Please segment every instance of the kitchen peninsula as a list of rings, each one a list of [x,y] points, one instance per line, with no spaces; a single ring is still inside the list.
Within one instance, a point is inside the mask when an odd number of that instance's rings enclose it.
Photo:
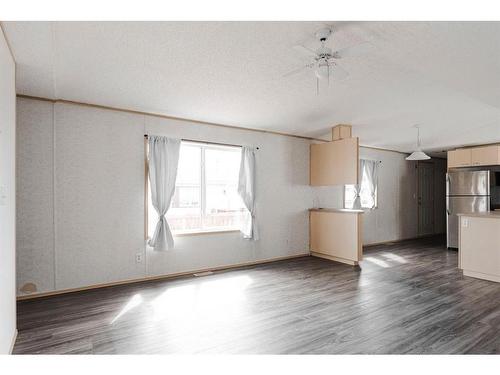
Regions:
[[[500,282],[500,211],[490,211],[492,212],[479,213],[459,214],[460,219],[459,232],[459,268],[463,270],[463,275],[493,281]]]

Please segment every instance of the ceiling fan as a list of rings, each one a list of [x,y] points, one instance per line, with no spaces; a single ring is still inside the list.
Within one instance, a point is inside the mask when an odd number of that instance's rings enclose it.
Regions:
[[[340,66],[337,61],[338,60],[368,53],[372,48],[372,44],[366,41],[349,47],[338,50],[334,50],[326,45],[333,33],[332,27],[325,27],[318,30],[314,35],[321,45],[315,50],[309,48],[302,45],[296,45],[293,48],[310,59],[310,62],[302,66],[283,75],[284,78],[301,72],[304,70],[309,69],[314,72],[316,79],[317,94],[319,94],[319,88],[320,80],[326,80],[329,85],[330,79],[338,81],[345,79],[349,75],[347,71]]]

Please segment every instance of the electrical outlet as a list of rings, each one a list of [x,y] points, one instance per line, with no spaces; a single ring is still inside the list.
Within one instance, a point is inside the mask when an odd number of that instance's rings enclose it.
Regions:
[[[469,225],[469,220],[465,218],[463,219],[462,220],[462,227],[468,227]]]
[[[143,259],[143,254],[141,253],[136,253],[136,263],[142,263]]]

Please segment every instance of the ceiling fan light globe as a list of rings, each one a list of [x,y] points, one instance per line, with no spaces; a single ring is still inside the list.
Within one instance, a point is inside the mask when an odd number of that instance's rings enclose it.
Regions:
[[[329,66],[326,64],[320,64],[315,71],[315,73],[316,77],[320,79],[324,79],[328,78],[329,74]]]
[[[415,161],[432,159],[430,157],[422,151],[418,150],[419,151],[414,151],[412,154],[405,158],[409,161]]]

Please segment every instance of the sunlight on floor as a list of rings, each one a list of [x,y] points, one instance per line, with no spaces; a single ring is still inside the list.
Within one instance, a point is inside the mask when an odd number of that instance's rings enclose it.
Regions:
[[[212,324],[227,324],[241,312],[243,303],[246,299],[245,290],[252,282],[250,276],[237,276],[217,280],[195,281],[191,284],[171,287],[151,301],[145,301],[140,294],[135,294],[112,320],[109,324],[113,324],[126,314],[136,307],[142,304],[152,308],[151,321],[166,321],[169,327],[181,328],[200,324],[208,321]]]
[[[206,319],[223,320],[227,319],[230,314],[239,308],[241,302],[245,300],[245,288],[253,282],[249,276],[238,276],[215,280],[209,280],[195,284],[175,287],[168,289],[162,294],[150,303],[154,311],[153,320],[163,320],[166,318],[176,320],[186,321],[190,318],[199,318]]]
[[[111,322],[110,324],[111,324],[115,323],[118,319],[131,310],[135,307],[139,305],[143,302],[142,296],[140,294],[136,294],[131,298],[120,312],[116,316]]]
[[[402,257],[398,255],[391,253],[383,253],[382,256],[386,258],[397,262],[401,264],[404,264],[408,263],[405,258]]]
[[[384,268],[387,268],[391,266],[386,262],[382,260],[372,257],[364,257],[364,259],[362,259],[372,263]]]

